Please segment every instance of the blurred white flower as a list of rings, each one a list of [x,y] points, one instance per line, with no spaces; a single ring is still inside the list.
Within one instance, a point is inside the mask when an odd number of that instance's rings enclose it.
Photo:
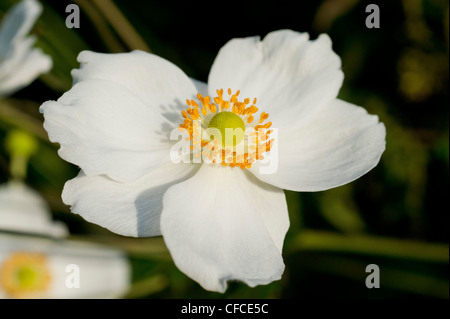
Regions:
[[[5,16],[0,24],[0,97],[12,94],[18,90],[29,84],[41,74],[50,70],[52,66],[52,61],[50,57],[42,52],[39,48],[32,48],[37,38],[28,35],[38,17],[42,11],[42,5],[36,0],[22,0],[11,9]]]
[[[131,269],[127,257],[120,251],[101,246],[70,241],[53,240],[48,238],[27,236],[15,234],[0,233],[0,298],[74,299],[79,298],[120,298],[129,290]]]
[[[122,296],[129,289],[130,277],[130,268],[127,257],[120,251],[98,245],[78,243],[64,239],[68,234],[65,224],[61,222],[52,221],[50,212],[44,200],[39,194],[20,182],[14,181],[0,186],[0,298],[114,298]],[[80,287],[76,288],[66,284],[71,264],[77,265],[80,272]]]
[[[284,269],[282,250],[284,238],[289,226],[288,210],[283,189],[298,191],[321,191],[353,181],[377,165],[385,147],[385,128],[376,116],[370,115],[362,108],[336,98],[343,80],[340,58],[332,51],[330,37],[323,35],[311,42],[308,34],[282,30],[270,33],[261,41],[258,36],[231,40],[220,50],[209,74],[208,84],[190,79],[175,65],[157,56],[139,51],[121,54],[80,53],[81,69],[73,71],[74,86],[57,101],[48,101],[41,106],[50,140],[62,144],[58,155],[83,169],[77,177],[66,183],[62,196],[73,212],[116,233],[128,236],[157,236],[162,234],[175,263],[181,270],[208,290],[224,292],[230,279],[242,281],[252,287],[280,279]],[[252,151],[233,154],[226,143],[211,144],[207,137],[196,141],[195,122],[203,128],[215,128],[219,130],[243,128],[246,137],[231,143],[235,147],[254,137],[246,131],[262,129],[264,134],[258,147],[270,154],[272,145],[278,152],[278,169],[271,174],[261,174],[262,157]],[[175,128],[188,131],[188,139],[209,159],[228,159],[232,161],[197,165],[171,162],[170,152],[174,142],[168,138]],[[278,137],[271,138],[271,123],[278,131]],[[229,98],[224,98],[223,89],[228,90]]]
[[[52,221],[50,211],[44,199],[36,192],[21,182],[16,181],[12,181],[8,183],[0,186],[0,230],[5,230],[50,236],[53,237],[62,237],[67,236],[68,232],[65,224],[56,221]]]

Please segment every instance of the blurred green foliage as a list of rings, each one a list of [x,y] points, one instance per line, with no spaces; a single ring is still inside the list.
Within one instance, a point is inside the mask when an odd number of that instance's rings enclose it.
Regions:
[[[81,29],[65,28],[66,6],[71,2],[58,0],[42,0],[44,12],[33,31],[38,38],[38,46],[53,57],[54,63],[52,71],[14,95],[0,101],[0,140],[4,141],[10,131],[20,129],[36,138],[40,145],[30,160],[26,182],[40,192],[48,201],[56,219],[66,222],[74,238],[106,243],[123,249],[128,253],[133,267],[133,286],[127,298],[285,298],[316,297],[339,298],[448,298],[448,233],[449,147],[448,80],[449,16],[448,0],[371,1],[379,4],[381,13],[381,29],[367,29],[364,24],[367,1],[348,0],[336,1],[329,0],[309,2],[301,5],[286,1],[235,4],[231,2],[222,7],[202,7],[186,2],[175,5],[162,1],[88,0],[74,0],[81,8]],[[49,142],[38,109],[42,102],[59,98],[72,85],[70,70],[79,67],[76,58],[79,52],[86,49],[101,52],[123,52],[136,49],[149,50],[176,64],[190,76],[206,82],[210,67],[219,49],[231,38],[264,34],[282,28],[309,32],[313,38],[324,32],[330,34],[334,49],[342,59],[345,81],[339,97],[355,104],[363,106],[371,113],[378,115],[387,128],[387,147],[378,166],[357,181],[329,191],[314,193],[286,192],[292,225],[286,237],[284,252],[286,270],[282,280],[266,286],[251,288],[239,283],[232,283],[224,295],[205,291],[176,268],[161,238],[135,239],[115,235],[72,214],[61,201],[60,195],[64,182],[77,174],[77,168],[61,160],[56,153],[58,146]],[[381,289],[367,289],[365,285],[365,266],[376,263],[381,269]],[[3,142],[0,146],[0,184],[11,178],[11,156]],[[1,0],[0,16],[13,4],[16,0]]]

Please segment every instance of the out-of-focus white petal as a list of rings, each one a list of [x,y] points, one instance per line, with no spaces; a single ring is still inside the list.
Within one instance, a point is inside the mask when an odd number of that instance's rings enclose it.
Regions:
[[[250,170],[261,180],[280,188],[297,191],[320,191],[346,184],[358,178],[376,166],[385,148],[385,137],[386,133],[385,126],[379,122],[378,117],[374,115],[369,115],[365,109],[340,100],[335,100],[332,104],[315,117],[307,124],[293,131],[287,131],[280,130],[278,138],[274,143],[278,143],[278,170],[272,174],[260,174],[262,163],[256,162]]]
[[[283,240],[289,225],[286,201],[282,190],[260,182],[248,173],[227,167],[203,165],[196,175],[190,179],[171,187],[164,196],[161,220],[161,230],[165,241],[178,268],[207,290],[224,292],[230,279],[242,281],[252,287],[262,284],[266,284],[279,279],[284,270],[284,266],[281,254]]]
[[[196,165],[168,163],[135,181],[127,183],[116,182],[104,176],[85,176],[81,171],[79,176],[67,182],[64,188],[62,196],[64,203],[71,206],[71,212],[80,215],[88,221],[102,226],[113,232],[126,236],[141,237],[156,236],[160,235],[160,216],[162,209],[162,201],[165,191],[171,186],[192,176],[197,169]]]
[[[197,92],[193,83],[179,68],[170,62],[153,54],[137,50],[129,53],[104,54],[88,51],[84,51],[79,54],[78,59],[80,63],[80,68],[72,71],[74,82],[78,82],[88,80],[105,80],[113,82],[124,87],[135,95],[145,105],[166,118],[167,120],[176,125],[182,123],[181,110],[185,109],[185,100],[194,98]]]
[[[42,11],[42,5],[36,0],[22,0],[9,10],[1,22],[0,27],[0,57],[5,55],[6,50],[13,45],[15,41],[19,41],[29,33],[38,17]]]
[[[11,94],[20,89],[28,85],[41,74],[50,70],[52,66],[52,60],[49,56],[45,54],[39,49],[33,49],[26,52],[26,54],[14,70],[12,70],[8,76],[0,77],[0,96]]]
[[[100,80],[81,81],[56,101],[49,101],[40,106],[45,118],[44,126],[48,133],[50,140],[62,144],[58,154],[64,159],[79,166],[88,176],[105,174],[117,181],[130,181],[138,179],[162,164],[170,161],[170,145],[169,135],[172,125],[163,117],[131,91],[119,84],[110,81]]]
[[[273,127],[288,129],[297,127],[318,113],[336,97],[342,84],[343,76],[340,59],[332,50],[330,38],[326,35],[320,35],[315,41],[309,41],[308,33],[300,33],[289,30],[280,30],[268,34],[262,41],[257,37],[253,37],[230,40],[220,51],[211,69],[208,81],[209,94],[215,96],[215,90],[222,88],[226,91],[230,87],[233,92],[240,90],[240,97],[247,98],[257,98],[257,105],[260,111],[271,114],[269,120],[273,122]]]
[[[0,187],[0,230],[5,230],[30,233],[44,235],[54,237],[62,237],[68,234],[67,228],[63,223],[52,221],[49,208],[41,196],[37,193],[22,183],[15,182],[11,182]]]
[[[33,46],[36,40],[35,36],[30,36],[19,41],[17,41],[14,46],[9,48],[8,55],[2,56],[2,60],[0,60],[0,81],[6,81],[9,77],[13,75],[16,70],[20,67],[21,61],[24,61],[26,57],[32,49]]]
[[[28,254],[39,254],[43,256],[50,275],[48,286],[43,290],[32,295],[33,298],[57,299],[96,298],[120,298],[128,291],[131,280],[131,268],[128,260],[123,252],[105,246],[71,241],[53,241],[46,239],[27,236],[0,234],[0,269],[15,253]],[[0,298],[13,298],[18,296],[10,296],[0,280]],[[0,276],[5,276],[5,273],[0,271]],[[79,281],[79,287],[74,286]]]
[[[36,39],[32,36],[27,36],[34,24],[37,18],[42,13],[42,6],[37,0],[23,0],[11,9],[7,14],[0,25],[0,96],[12,94],[16,91],[28,85],[37,77],[41,74],[50,70],[52,66],[52,60],[39,49],[31,49]]]

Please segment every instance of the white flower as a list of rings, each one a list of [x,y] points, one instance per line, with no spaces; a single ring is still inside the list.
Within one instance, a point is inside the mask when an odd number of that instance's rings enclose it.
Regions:
[[[5,230],[17,232],[22,232],[49,236],[54,237],[64,237],[68,235],[66,225],[60,222],[52,221],[50,211],[44,199],[36,192],[20,182],[9,182],[8,184],[0,185],[0,230]]]
[[[323,35],[311,42],[307,33],[282,30],[268,34],[262,42],[258,37],[231,40],[220,51],[212,67],[207,84],[189,78],[175,65],[154,55],[138,51],[122,54],[79,53],[81,68],[73,71],[74,86],[57,101],[48,101],[41,106],[50,140],[61,144],[60,157],[82,168],[79,176],[66,183],[62,196],[73,212],[118,234],[129,236],[153,236],[162,235],[175,263],[181,270],[208,290],[224,292],[229,280],[240,280],[253,287],[280,279],[284,269],[282,250],[284,238],[289,226],[288,212],[283,189],[299,191],[321,191],[351,182],[376,166],[385,147],[385,128],[376,116],[368,115],[364,109],[336,98],[343,80],[340,58],[332,51],[330,37]],[[252,130],[261,128],[263,132],[258,154],[250,146],[232,156],[228,145],[203,137],[195,136],[195,125],[205,128],[245,128],[245,141],[253,140]],[[170,161],[170,151],[175,142],[169,139],[170,133],[177,127],[188,131],[187,137],[193,141],[193,158],[200,153],[210,160],[226,159],[222,164],[176,164]],[[270,156],[272,147],[278,150],[278,169],[271,174],[261,174],[261,156]],[[270,125],[279,132],[273,139]],[[227,99],[222,88],[230,93]]]
[[[126,256],[120,251],[97,245],[77,243],[63,238],[69,234],[65,224],[51,220],[50,212],[44,200],[39,194],[20,182],[15,181],[0,186],[0,298],[113,298],[122,296],[129,288],[131,270]],[[77,265],[79,272],[79,289],[73,286],[78,278],[69,278],[73,269],[68,265]],[[70,285],[65,285],[68,279]]]
[[[27,36],[42,11],[42,6],[37,0],[22,0],[9,11],[0,23],[0,97],[9,95],[29,84],[37,77],[41,74],[50,70],[52,65],[52,61],[50,57],[44,54],[40,49],[32,47],[36,40],[35,36]]]
[[[4,234],[0,233],[0,298],[36,298],[43,299],[106,298],[115,298],[122,297],[129,289],[131,269],[127,258],[122,252],[101,246],[70,241],[57,241],[41,237],[33,237],[21,235]]]

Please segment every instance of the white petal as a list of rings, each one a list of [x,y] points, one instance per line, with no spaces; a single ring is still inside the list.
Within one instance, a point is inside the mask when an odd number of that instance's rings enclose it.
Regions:
[[[283,191],[260,182],[240,169],[207,165],[203,165],[193,178],[169,188],[164,197],[161,224],[162,234],[176,264],[182,271],[208,290],[225,292],[228,280],[237,280],[245,282],[251,287],[262,284],[266,284],[279,279],[284,270],[284,266],[281,254],[282,243],[289,225],[286,201]]]
[[[11,46],[4,49],[8,49],[7,54],[2,56],[2,60],[0,60],[0,81],[6,80],[13,75],[16,70],[20,67],[22,61],[24,61],[31,50],[37,38],[31,36],[17,41]]]
[[[208,87],[207,83],[205,83],[201,81],[197,80],[193,78],[191,78],[191,80],[195,86],[198,93],[199,93],[203,96],[207,96],[209,95],[208,91]]]
[[[45,201],[39,194],[22,183],[12,182],[0,186],[0,230],[5,230],[37,234],[54,237],[65,237],[68,233],[67,228],[63,223],[52,221],[50,211]]]
[[[124,183],[114,181],[104,176],[85,176],[81,171],[78,177],[66,182],[62,196],[64,203],[71,206],[72,212],[80,215],[89,222],[97,224],[121,235],[137,237],[157,236],[161,234],[160,229],[160,216],[162,208],[162,199],[165,192],[171,186],[192,176],[197,168],[197,165],[168,163],[134,182]]]
[[[211,69],[208,82],[210,94],[215,95],[215,90],[231,88],[233,92],[240,89],[242,98],[258,98],[257,107],[262,111],[270,114],[269,120],[273,122],[274,127],[293,128],[305,122],[319,112],[337,96],[343,80],[340,58],[332,51],[331,41],[327,35],[320,35],[315,41],[309,41],[309,35],[288,30],[281,30],[268,34],[262,41],[257,37],[230,40],[220,51]]]
[[[80,81],[57,101],[49,101],[40,106],[45,118],[44,126],[49,134],[50,141],[62,144],[58,154],[64,159],[81,167],[87,176],[105,174],[118,181],[129,181],[137,179],[164,163],[170,161],[170,149],[169,132],[173,127],[167,120],[138,98],[135,94],[117,83],[101,80]]]
[[[4,76],[0,77],[0,96],[8,95],[28,85],[40,75],[40,74],[48,72],[52,66],[52,60],[49,56],[45,54],[39,49],[33,49],[27,51],[23,56],[17,55],[20,59],[14,64],[11,60],[11,65],[15,65],[14,69]],[[3,63],[10,63],[8,60]]]
[[[385,148],[385,137],[386,133],[385,126],[379,122],[377,116],[368,114],[365,109],[340,100],[335,100],[332,104],[314,118],[306,125],[293,131],[280,130],[278,140],[274,143],[278,143],[278,170],[272,174],[261,174],[260,169],[262,164],[256,162],[250,170],[261,180],[280,188],[298,191],[319,191],[343,185],[357,179],[377,165]]]
[[[49,254],[49,262],[53,276],[50,289],[49,298],[67,299],[81,298],[85,299],[90,298],[116,298],[121,297],[130,289],[131,275],[131,267],[124,253],[116,250],[101,246],[85,244],[84,245],[74,242],[67,242],[57,246],[52,249]],[[68,276],[75,270],[67,269],[68,265],[76,265],[80,272],[79,288],[72,288],[66,284]]]
[[[171,122],[177,125],[184,122],[180,112],[186,108],[185,100],[194,98],[197,92],[193,83],[179,68],[170,62],[162,58],[152,54],[141,51],[134,51],[129,53],[107,54],[96,53],[88,51],[83,51],[78,55],[78,60],[81,64],[79,69],[71,71],[75,82],[94,79],[99,79],[111,81],[125,87],[139,98],[144,103],[165,117]]]
[[[46,72],[51,68],[52,64],[51,58],[43,53],[40,49],[31,49],[36,39],[32,36],[26,36],[31,29],[35,21],[42,11],[42,6],[38,1],[30,0],[24,0],[19,3],[12,9],[8,13],[0,26],[0,96],[8,95],[29,84],[42,73]]]
[[[38,17],[42,11],[42,6],[37,0],[22,0],[9,11],[7,13],[1,22],[0,27],[0,57],[4,56],[5,52],[15,41],[20,40],[29,33]]]

